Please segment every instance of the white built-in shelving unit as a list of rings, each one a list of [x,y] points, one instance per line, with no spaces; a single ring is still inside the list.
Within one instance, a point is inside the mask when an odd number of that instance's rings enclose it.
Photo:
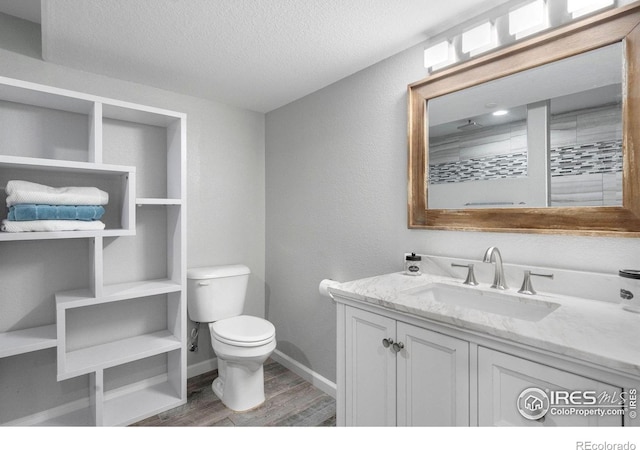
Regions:
[[[104,218],[106,229],[98,231],[26,232],[20,233],[0,232],[0,253],[4,242],[62,239],[87,239],[89,275],[84,288],[52,294],[55,322],[26,328],[13,327],[0,333],[0,360],[55,348],[58,382],[84,376],[89,380],[86,398],[10,421],[4,425],[126,425],[186,402],[186,118],[185,114],[55,88],[7,78],[0,77],[0,105],[16,105],[15,109],[32,108],[79,115],[86,118],[87,127],[86,152],[79,158],[74,152],[69,159],[65,153],[24,155],[18,147],[8,154],[0,147],[0,186],[4,187],[9,179],[24,179],[49,185],[66,186],[71,179],[75,185],[97,186],[110,194]],[[162,210],[160,225],[148,220],[143,233],[157,234],[162,242],[166,242],[166,269],[163,277],[114,283],[108,282],[119,263],[105,256],[106,248],[116,239],[136,239],[138,235],[136,215],[143,214],[145,209]],[[166,167],[166,173],[158,173],[145,162],[138,165],[111,163],[119,157],[103,150],[118,144],[108,141],[106,127],[115,121],[129,127],[159,127],[167,137],[161,148],[141,156],[141,161],[159,161],[158,167]],[[125,365],[160,356],[166,357],[166,371],[124,386],[111,387],[111,378]],[[127,327],[114,318],[137,310],[125,306],[144,301],[147,312],[156,306],[163,319],[161,329],[149,330]],[[78,317],[101,324],[101,330],[94,335],[90,327],[78,327]],[[0,298],[0,311],[3,304],[21,299]],[[150,151],[127,148],[126,154]],[[144,177],[135,176],[146,170],[155,172]],[[144,192],[145,197],[137,197],[136,192]],[[11,133],[11,129],[3,129],[0,133]],[[144,185],[153,179],[151,188]],[[0,382],[0,389],[9,387]],[[110,314],[103,315],[106,307]]]

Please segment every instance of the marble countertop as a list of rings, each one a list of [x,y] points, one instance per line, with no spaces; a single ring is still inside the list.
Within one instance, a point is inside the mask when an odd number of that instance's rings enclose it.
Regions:
[[[464,307],[450,305],[424,296],[410,295],[418,288],[434,283],[440,283],[461,286],[463,281],[440,275],[425,273],[419,276],[412,276],[399,272],[342,283],[328,288],[332,294],[363,302],[374,304],[392,310],[437,321],[464,329],[478,332],[559,354],[572,357],[640,377],[640,314],[624,310],[620,304],[554,294],[539,294],[521,297],[560,304],[550,314],[537,321],[524,320]],[[467,289],[493,290],[486,284]],[[507,292],[518,295],[516,289],[511,288]]]

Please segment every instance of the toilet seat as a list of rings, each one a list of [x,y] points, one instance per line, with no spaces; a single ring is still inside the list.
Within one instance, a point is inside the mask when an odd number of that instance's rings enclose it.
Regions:
[[[230,345],[242,347],[255,347],[267,344],[275,339],[275,327],[268,321],[258,317],[242,315],[217,321],[210,324],[210,329],[213,338],[219,341]]]

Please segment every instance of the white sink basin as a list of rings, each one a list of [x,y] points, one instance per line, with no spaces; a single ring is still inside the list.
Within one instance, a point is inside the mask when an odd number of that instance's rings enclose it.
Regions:
[[[481,288],[439,283],[434,283],[425,286],[404,291],[403,294],[430,300],[449,305],[472,309],[528,321],[538,321],[545,317],[561,305],[555,303],[531,298],[525,295],[496,290],[487,291]]]

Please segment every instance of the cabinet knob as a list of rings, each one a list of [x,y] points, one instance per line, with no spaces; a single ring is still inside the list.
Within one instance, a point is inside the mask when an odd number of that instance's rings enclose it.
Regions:
[[[397,353],[401,351],[404,347],[404,344],[401,342],[397,342],[399,343],[393,343],[392,347],[394,352]]]
[[[382,341],[382,345],[386,348],[391,347],[389,346],[394,345],[394,343],[393,339],[389,338],[384,338]]]

